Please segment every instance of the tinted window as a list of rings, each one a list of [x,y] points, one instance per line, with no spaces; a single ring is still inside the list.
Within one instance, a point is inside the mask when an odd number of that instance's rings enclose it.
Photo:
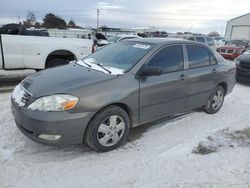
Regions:
[[[199,46],[187,45],[186,47],[187,49],[189,65],[189,68],[193,68],[198,67],[205,66],[210,64],[210,55],[207,49],[204,48]]]
[[[211,38],[210,37],[206,37],[207,42],[209,46],[213,46],[214,44],[214,40]]]
[[[203,37],[196,37],[196,39],[198,42],[205,43],[205,38]]]
[[[163,73],[165,72],[169,72],[173,71],[182,70],[183,68],[183,50],[181,45],[176,45],[174,46],[170,46],[165,48],[159,52],[152,58],[148,64],[148,66],[155,67],[160,67]]]
[[[248,47],[249,45],[249,41],[247,40],[231,40],[227,42],[227,45],[237,46],[241,46]]]

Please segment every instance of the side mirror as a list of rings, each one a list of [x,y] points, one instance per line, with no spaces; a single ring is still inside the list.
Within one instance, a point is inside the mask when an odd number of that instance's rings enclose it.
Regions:
[[[160,67],[149,67],[145,65],[144,65],[141,70],[140,76],[143,77],[153,76],[157,76],[161,75],[161,71]]]

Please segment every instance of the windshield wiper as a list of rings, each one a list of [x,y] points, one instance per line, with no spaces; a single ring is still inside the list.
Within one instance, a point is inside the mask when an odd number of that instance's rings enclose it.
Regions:
[[[91,68],[92,66],[91,65],[87,63],[83,60],[82,62],[87,65],[87,66]]]
[[[113,73],[108,69],[106,68],[100,63],[95,64],[97,65],[106,71],[110,74]]]

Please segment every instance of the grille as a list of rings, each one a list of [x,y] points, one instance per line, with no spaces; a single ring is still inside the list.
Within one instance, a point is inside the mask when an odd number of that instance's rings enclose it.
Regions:
[[[29,92],[24,91],[23,94],[22,98],[21,99],[22,102],[26,104],[30,99],[31,98],[31,94],[27,93]]]
[[[16,86],[12,93],[12,99],[21,107],[25,106],[30,99],[31,99],[32,95],[27,91],[23,88],[21,84],[20,84]]]
[[[226,49],[221,49],[220,52],[222,53],[226,53]]]
[[[235,50],[226,50],[228,51],[226,52],[231,54],[235,52]]]
[[[225,49],[220,49],[220,53],[228,54],[232,54],[235,53],[235,50]]]

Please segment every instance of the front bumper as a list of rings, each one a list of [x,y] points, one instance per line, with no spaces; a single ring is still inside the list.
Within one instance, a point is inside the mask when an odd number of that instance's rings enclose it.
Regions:
[[[221,53],[221,54],[225,59],[232,60],[232,61],[237,57],[241,54],[235,54],[237,53],[231,54],[225,54]]]
[[[20,107],[12,100],[12,104],[11,106],[13,115],[16,122],[17,126],[21,131],[25,135],[34,141],[40,143],[47,145],[66,145],[83,143],[83,138],[86,127],[91,118],[94,114],[94,112],[75,113],[63,112],[44,112],[28,110],[28,109]],[[42,139],[37,137],[42,134],[53,135],[61,135],[60,139],[53,141]]]

